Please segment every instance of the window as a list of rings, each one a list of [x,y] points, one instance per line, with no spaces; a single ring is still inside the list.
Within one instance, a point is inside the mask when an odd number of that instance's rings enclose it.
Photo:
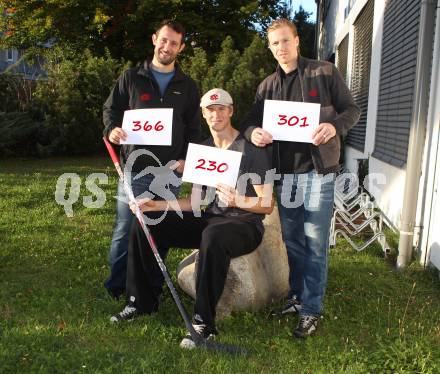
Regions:
[[[412,114],[417,49],[420,20],[421,2],[410,0],[389,0],[385,6],[381,65],[379,94],[375,140],[375,147],[373,156],[394,166],[403,167],[406,163],[411,118]]]
[[[337,48],[337,56],[336,65],[338,69],[343,77],[346,83],[348,84],[347,79],[347,69],[348,49],[348,45],[349,37],[348,33],[341,42]]]
[[[7,49],[6,54],[6,60],[9,61],[13,61],[13,50],[11,49]]]
[[[361,110],[361,115],[357,124],[349,132],[345,143],[362,152],[364,151],[368,108],[371,57],[374,9],[374,0],[369,0],[354,23],[354,35],[353,58],[351,85],[351,91],[354,99]]]

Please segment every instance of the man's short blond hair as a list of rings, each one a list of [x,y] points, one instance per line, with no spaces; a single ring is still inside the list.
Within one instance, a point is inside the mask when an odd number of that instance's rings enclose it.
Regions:
[[[282,27],[287,27],[291,29],[294,35],[294,36],[298,36],[297,28],[296,28],[295,24],[288,20],[289,19],[282,18],[280,19],[275,20],[268,26],[267,33],[269,33]]]

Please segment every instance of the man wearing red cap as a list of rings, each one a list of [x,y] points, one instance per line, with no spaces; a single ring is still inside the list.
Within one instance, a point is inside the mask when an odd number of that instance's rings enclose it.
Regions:
[[[199,256],[197,264],[196,298],[194,307],[193,324],[194,328],[203,338],[208,339],[217,334],[215,323],[216,307],[222,293],[231,259],[252,252],[261,242],[264,230],[262,222],[265,214],[269,214],[273,208],[271,184],[264,184],[265,175],[270,166],[266,150],[256,147],[244,139],[241,135],[231,124],[231,118],[233,114],[233,102],[229,93],[221,89],[212,89],[202,97],[200,105],[212,136],[203,145],[242,152],[239,176],[239,180],[245,180],[244,193],[240,195],[236,188],[223,184],[217,185],[214,199],[203,212],[194,213],[190,197],[177,200],[184,217],[180,218],[176,212],[168,212],[161,222],[150,228],[157,244],[161,256],[165,257],[170,247],[189,248],[199,248]],[[140,226],[135,225],[132,230],[129,248],[126,291],[127,297],[127,305],[124,310],[111,318],[112,322],[130,320],[143,314],[150,314],[157,311],[163,282],[163,278],[147,240]],[[148,212],[148,217],[160,217],[167,208],[167,201],[141,200],[139,204],[142,211]],[[193,348],[195,345],[189,334],[181,342],[181,348]],[[254,178],[240,178],[247,173],[252,173]],[[261,183],[255,183],[255,174],[259,177]],[[193,187],[192,194],[197,194],[197,189]]]

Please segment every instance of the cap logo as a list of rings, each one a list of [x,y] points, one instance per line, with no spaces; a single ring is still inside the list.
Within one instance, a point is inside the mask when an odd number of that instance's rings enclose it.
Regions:
[[[210,100],[213,100],[214,101],[219,99],[219,96],[216,94],[214,94],[210,96]]]

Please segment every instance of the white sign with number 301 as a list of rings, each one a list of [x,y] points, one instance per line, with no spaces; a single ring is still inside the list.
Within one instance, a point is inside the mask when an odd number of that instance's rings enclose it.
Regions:
[[[127,135],[127,139],[125,141],[121,141],[121,144],[152,145],[164,145],[168,146],[172,144],[172,130],[173,108],[156,108],[154,109],[143,109],[129,110],[125,111],[122,125],[122,129],[126,131]]]
[[[270,100],[265,100],[264,106],[263,125],[263,129],[267,131],[272,135],[274,140],[312,143],[312,132],[319,126],[320,108],[320,104],[290,101]]]
[[[214,187],[220,183],[235,187],[237,182],[242,155],[241,152],[216,148],[216,147],[207,146],[190,143],[188,147],[182,181]]]

